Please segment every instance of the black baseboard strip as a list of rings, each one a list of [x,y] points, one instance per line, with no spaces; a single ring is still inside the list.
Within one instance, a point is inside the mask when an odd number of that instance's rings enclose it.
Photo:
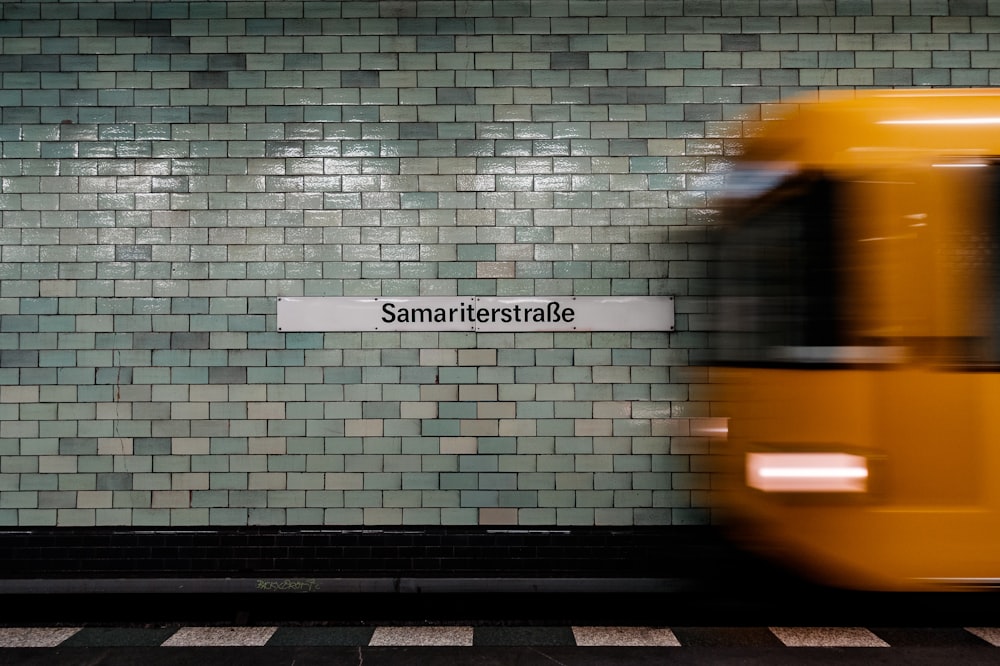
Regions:
[[[624,587],[644,588],[652,581],[680,580],[700,573],[721,571],[722,542],[711,528],[673,526],[656,528],[494,529],[436,527],[367,529],[311,528],[253,528],[169,530],[142,530],[122,528],[60,528],[0,530],[0,590],[61,588],[183,591],[193,586],[203,591],[217,588],[237,592],[295,591],[293,587],[309,588],[305,581],[322,581],[324,590],[386,592],[444,590]]]
[[[200,578],[128,578],[16,579],[0,580],[0,595],[89,594],[377,594],[563,594],[579,593],[638,594],[672,593],[686,590],[690,582],[679,579],[656,578],[362,578]]]

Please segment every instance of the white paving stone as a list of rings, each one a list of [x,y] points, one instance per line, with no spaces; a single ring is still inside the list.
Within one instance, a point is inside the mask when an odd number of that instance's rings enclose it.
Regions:
[[[471,646],[473,642],[473,628],[461,626],[409,627],[390,627],[376,627],[369,644],[371,646]]]
[[[588,626],[574,627],[572,629],[577,646],[602,646],[667,647],[680,646],[680,642],[669,628],[638,627]]]
[[[78,632],[80,628],[63,627],[55,628],[29,627],[25,628],[0,628],[0,647],[5,648],[36,647],[55,647]]]
[[[887,643],[867,629],[859,627],[770,627],[771,632],[788,647],[890,647]]]
[[[185,627],[180,629],[162,644],[169,647],[192,646],[205,647],[210,646],[264,646],[276,631],[277,627]]]
[[[967,631],[986,641],[994,646],[1000,647],[1000,628],[990,627],[977,627],[973,628],[966,628]]]

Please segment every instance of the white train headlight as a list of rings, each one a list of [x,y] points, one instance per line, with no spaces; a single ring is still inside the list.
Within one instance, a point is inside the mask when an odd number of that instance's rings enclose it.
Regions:
[[[869,488],[869,466],[867,457],[842,453],[805,453],[759,452],[746,454],[746,482],[748,486],[766,492],[795,493],[866,493]]]

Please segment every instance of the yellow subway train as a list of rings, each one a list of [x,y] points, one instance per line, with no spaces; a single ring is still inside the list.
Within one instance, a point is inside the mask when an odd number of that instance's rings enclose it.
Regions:
[[[730,173],[714,265],[716,280],[713,381],[715,414],[727,421],[727,436],[713,447],[719,464],[713,491],[721,524],[741,543],[783,561],[825,584],[858,589],[891,590],[965,589],[1000,586],[1000,89],[854,91],[799,105],[786,118],[767,123]]]

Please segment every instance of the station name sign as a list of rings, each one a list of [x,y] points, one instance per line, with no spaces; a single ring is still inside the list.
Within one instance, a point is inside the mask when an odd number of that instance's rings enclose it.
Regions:
[[[280,297],[277,303],[278,330],[283,332],[304,331],[342,332],[359,331],[472,331],[476,332],[537,331],[672,331],[674,327],[673,297],[480,297]]]

